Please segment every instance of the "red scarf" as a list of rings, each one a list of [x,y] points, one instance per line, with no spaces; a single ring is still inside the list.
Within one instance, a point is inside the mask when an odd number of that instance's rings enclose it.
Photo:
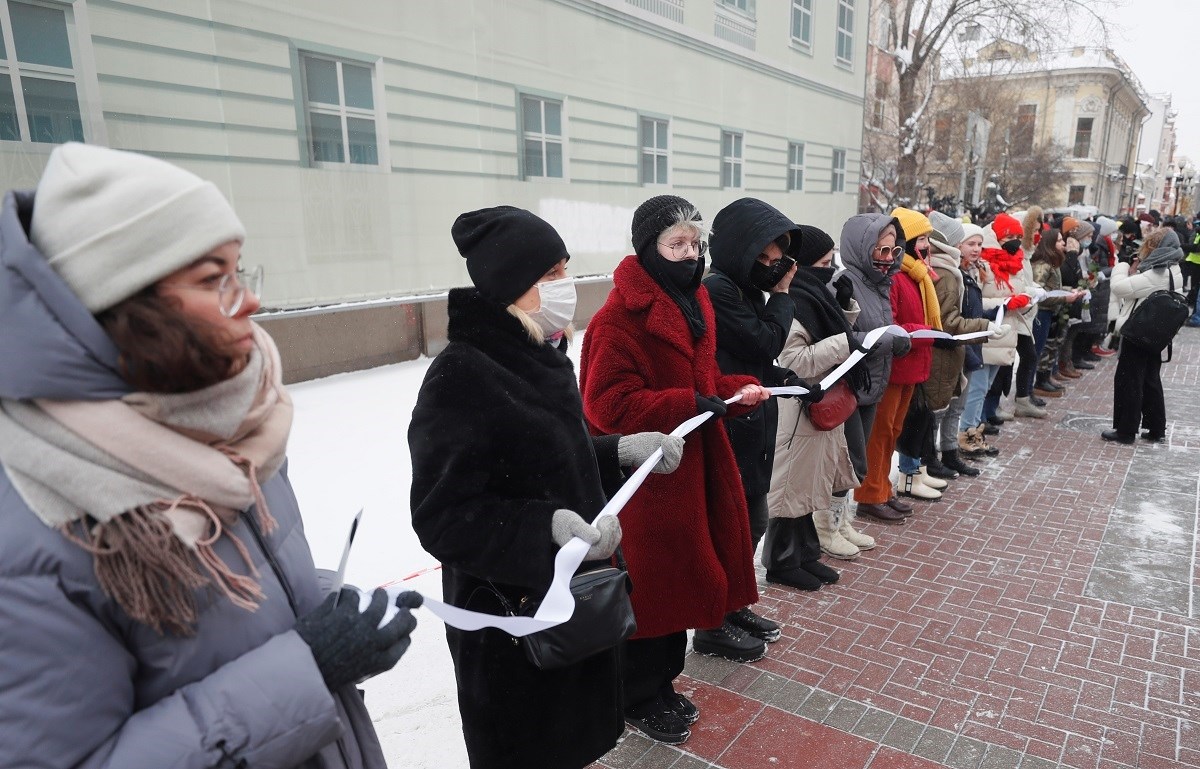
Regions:
[[[983,248],[981,255],[988,263],[994,274],[998,285],[1002,285],[1012,290],[1010,278],[1022,270],[1024,261],[1023,252],[1019,250],[1014,256],[999,248]]]

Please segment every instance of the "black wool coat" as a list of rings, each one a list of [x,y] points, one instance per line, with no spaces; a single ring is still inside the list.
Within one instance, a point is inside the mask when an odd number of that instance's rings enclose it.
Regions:
[[[455,606],[493,614],[506,614],[500,594],[514,607],[525,597],[540,599],[551,582],[557,546],[551,539],[551,516],[557,508],[571,509],[590,522],[606,503],[605,489],[620,485],[615,436],[592,439],[584,426],[580,395],[571,361],[556,347],[531,342],[519,321],[472,289],[454,289],[449,294],[449,345],[430,363],[408,430],[412,465],[411,506],[413,525],[425,549],[443,564],[444,599]],[[532,667],[512,636],[493,628],[468,633],[447,627],[447,639],[454,665],[466,744],[472,769],[519,768],[580,769],[611,749],[623,731],[621,684],[616,648],[567,668],[545,672]]]
[[[790,232],[792,256],[800,244],[798,227],[770,205],[754,199],[744,198],[728,205],[714,218],[711,249],[712,269],[703,282],[709,293],[716,320],[717,364],[722,375],[741,374],[753,376],[765,387],[782,385],[789,372],[773,363],[784,347],[794,314],[794,302],[788,293],[772,293],[765,300],[762,291],[753,287],[749,279],[750,271],[763,249],[782,234]],[[748,497],[766,494],[770,486],[778,413],[776,401],[770,398],[748,414],[724,420]]]

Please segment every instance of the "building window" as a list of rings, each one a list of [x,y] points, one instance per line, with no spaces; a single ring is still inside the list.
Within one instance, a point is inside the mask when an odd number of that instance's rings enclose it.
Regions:
[[[0,3],[0,23],[4,33],[0,40],[0,140],[54,143],[85,140],[77,87],[77,62],[73,54],[69,29],[73,22],[65,7],[11,1]]]
[[[668,184],[668,120],[643,117],[640,120],[639,134],[640,138],[640,183],[645,184]]]
[[[1015,130],[1012,141],[1013,154],[1018,157],[1026,157],[1032,154],[1036,125],[1037,105],[1018,105],[1018,110]]]
[[[1068,205],[1083,204],[1086,190],[1086,186],[1079,185],[1081,186],[1072,185],[1069,189]]]
[[[721,132],[721,177],[720,186],[724,189],[738,189],[742,187],[743,146],[743,134],[732,132]]]
[[[717,0],[718,5],[728,8],[736,10],[752,18],[755,16],[755,0]]]
[[[832,155],[831,192],[836,193],[844,191],[845,183],[846,151],[841,149],[834,149]]]
[[[308,132],[310,159],[313,164],[379,165],[379,158],[373,80],[373,67],[368,64],[305,53],[301,57],[305,98],[305,110]]]
[[[890,90],[888,80],[881,78],[876,80],[875,95],[872,113],[872,127],[878,129],[882,129],[885,123],[887,102]]]
[[[788,166],[787,189],[791,191],[802,191],[804,187],[804,166],[805,144],[793,142],[788,144]]]
[[[545,98],[523,95],[521,99],[523,178],[543,177],[563,178],[563,157],[562,102]]]
[[[813,19],[812,0],[793,0],[792,6],[791,29],[791,36],[793,42],[805,48],[811,48],[812,42],[812,29]]]
[[[836,42],[836,58],[838,63],[848,66],[852,64],[853,56],[854,4],[853,0],[838,0]]]
[[[948,114],[943,114],[936,117],[934,125],[934,156],[937,161],[949,161],[951,138],[953,127],[952,117]]]
[[[1091,138],[1093,123],[1094,118],[1078,118],[1074,144],[1073,158],[1088,158],[1090,154]]]

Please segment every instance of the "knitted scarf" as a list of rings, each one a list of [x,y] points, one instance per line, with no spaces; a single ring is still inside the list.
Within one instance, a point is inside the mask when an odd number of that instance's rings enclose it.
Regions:
[[[1014,255],[1009,254],[1001,248],[984,248],[981,254],[982,258],[987,261],[997,283],[1012,291],[1011,277],[1023,270],[1024,257],[1021,251]]]
[[[185,636],[194,633],[197,591],[212,586],[239,607],[254,611],[263,596],[250,555],[233,532],[241,511],[255,506],[258,527],[267,534],[276,527],[258,483],[273,476],[283,463],[292,419],[292,402],[282,386],[279,354],[268,334],[254,326],[255,348],[246,367],[232,378],[199,391],[181,394],[132,393],[119,400],[98,401],[0,400],[0,460],[23,500],[46,525],[54,527],[93,555],[98,583],[132,618],[156,630]],[[239,573],[220,559],[214,546],[222,536],[228,538],[244,561],[246,574]]]
[[[931,275],[931,271],[924,262],[906,254],[903,259],[901,269],[908,277],[918,284],[925,317],[925,323],[935,330],[942,330],[940,303],[936,294]]]
[[[801,266],[793,277],[789,287],[789,294],[793,299],[794,317],[809,334],[814,342],[846,332],[853,341],[855,332],[846,318],[845,313],[832,296],[825,282],[821,270]],[[865,358],[847,372],[848,383],[856,392],[867,392],[872,385]],[[832,268],[825,268],[832,274]]]

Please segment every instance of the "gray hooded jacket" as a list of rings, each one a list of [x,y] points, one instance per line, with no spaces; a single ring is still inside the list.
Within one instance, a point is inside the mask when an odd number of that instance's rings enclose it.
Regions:
[[[245,511],[234,528],[258,570],[265,599],[253,614],[207,593],[198,596],[199,618],[194,637],[162,636],[129,618],[98,586],[90,554],[41,521],[24,502],[5,473],[0,473],[0,768],[225,769],[236,768],[382,769],[385,761],[364,703],[353,686],[330,694],[308,647],[292,629],[297,617],[315,608],[323,598],[285,467],[261,487],[279,528],[268,536],[256,529],[253,512]],[[129,391],[117,370],[117,353],[106,334],[28,240],[27,228],[33,204],[32,194],[9,192],[0,207],[0,393],[3,398],[108,399]],[[241,567],[242,559],[225,536],[215,546],[224,563]]]
[[[893,225],[897,233],[896,246],[904,247],[903,231],[898,220],[882,214],[868,213],[851,217],[843,227],[840,240],[841,259],[854,288],[853,295],[860,307],[860,312],[853,326],[855,330],[863,333],[893,323],[892,307],[890,293],[892,278],[901,268],[901,259],[896,259],[886,276],[871,264],[871,252],[885,227]],[[861,406],[875,404],[881,399],[889,380],[893,355],[892,336],[886,335],[866,359],[872,384],[868,391],[855,393]]]

